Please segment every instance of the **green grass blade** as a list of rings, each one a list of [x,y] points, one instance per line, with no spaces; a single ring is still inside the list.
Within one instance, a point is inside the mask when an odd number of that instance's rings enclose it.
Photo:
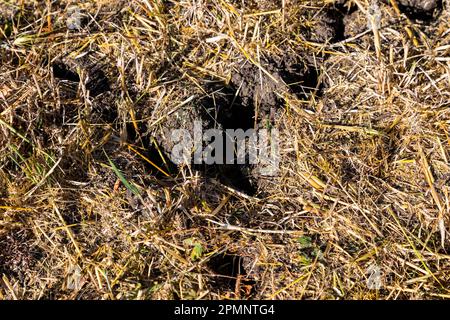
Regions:
[[[120,180],[125,186],[130,191],[137,196],[140,196],[140,193],[136,186],[135,186],[129,182],[127,180],[122,173],[108,156],[104,150],[104,152],[105,154],[113,171],[117,175]]]

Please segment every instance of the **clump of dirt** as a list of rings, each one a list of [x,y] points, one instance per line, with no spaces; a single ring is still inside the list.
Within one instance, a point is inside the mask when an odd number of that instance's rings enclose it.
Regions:
[[[249,108],[253,108],[258,107],[258,112],[262,114],[268,114],[272,108],[279,108],[282,104],[282,98],[285,93],[294,94],[303,99],[311,87],[315,87],[317,82],[317,72],[314,67],[306,65],[306,59],[298,56],[291,56],[289,53],[282,56],[277,56],[266,59],[261,62],[261,68],[247,61],[240,65],[238,70],[232,75],[231,83],[238,89],[238,94],[243,106]]]
[[[265,112],[269,111],[269,108],[275,106],[279,100],[277,96],[277,92],[280,92],[280,89],[284,89],[283,83],[281,78],[273,65],[265,64],[263,68],[272,76],[270,77],[260,69],[247,61],[243,65],[239,66],[239,70],[232,75],[232,82],[237,89],[242,105],[246,108],[254,109],[255,104],[260,104],[262,108],[259,110]],[[253,115],[255,113],[246,111],[245,114],[254,116]],[[232,114],[233,108],[227,112]]]
[[[344,24],[345,28],[344,33],[344,38],[349,38],[354,37],[360,34],[366,30],[367,30],[367,18],[361,10],[355,10],[345,15],[344,20]]]
[[[300,99],[309,99],[310,94],[318,93],[319,88],[318,69],[319,66],[315,66],[315,62],[321,63],[324,60],[317,57],[315,61],[307,56],[296,56],[287,54],[283,56],[274,58],[274,63],[281,78],[288,88],[288,92]]]
[[[25,279],[26,275],[36,264],[42,254],[40,250],[31,243],[32,236],[29,231],[23,230],[13,230],[8,233],[0,237],[0,274],[4,273],[10,275],[15,275],[22,281]]]
[[[440,11],[442,6],[442,0],[399,0],[399,4],[400,10],[408,16],[413,19],[422,20],[427,20],[432,19],[436,12]]]
[[[168,156],[170,155],[174,147],[179,142],[174,142],[172,136],[173,130],[187,130],[193,138],[195,122],[202,122],[202,130],[206,130],[214,126],[211,118],[207,117],[202,105],[197,102],[196,103],[192,103],[178,109],[169,114],[163,115],[160,120],[159,129],[155,135],[155,139]]]
[[[322,11],[315,15],[314,24],[311,29],[310,40],[315,42],[324,43],[332,43],[340,41],[344,39],[344,13],[336,8],[329,8]]]

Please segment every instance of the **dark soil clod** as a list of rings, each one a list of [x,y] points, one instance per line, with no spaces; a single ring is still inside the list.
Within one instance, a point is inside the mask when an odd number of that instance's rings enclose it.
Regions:
[[[314,66],[310,66],[306,65],[302,62],[292,58],[287,57],[282,60],[277,64],[277,68],[281,77],[288,87],[290,91],[300,99],[308,99],[310,94],[318,93],[320,88],[318,86],[318,80],[319,82],[318,74],[318,70]]]
[[[331,8],[320,13],[317,25],[314,27],[314,31],[311,39],[319,42],[326,43],[324,42],[333,43],[338,42],[344,40],[344,32],[345,28],[343,20],[344,20],[344,11],[333,8]]]
[[[7,234],[0,237],[0,274],[9,274],[17,276],[22,281],[23,281],[27,273],[36,263],[41,257],[42,253],[39,248],[33,246],[30,242],[32,238],[31,234],[27,231],[12,230]]]
[[[440,12],[442,8],[442,0],[399,0],[399,6],[400,10],[404,13],[410,18],[416,20],[420,20],[427,21],[433,19],[436,13]]]

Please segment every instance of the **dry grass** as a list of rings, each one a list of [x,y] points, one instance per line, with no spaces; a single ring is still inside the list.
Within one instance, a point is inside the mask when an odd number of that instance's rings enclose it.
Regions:
[[[380,3],[379,18],[368,19],[369,1],[354,0],[352,13],[344,15],[345,32],[333,40],[324,13],[336,4],[344,11],[343,1],[299,1],[196,0],[176,1],[138,0],[78,1],[0,1],[0,299],[177,299],[433,299],[450,297],[450,186],[450,2],[443,0],[441,14],[425,23],[407,18],[394,1]],[[300,94],[283,85],[275,87],[279,97],[275,123],[281,135],[281,164],[279,176],[256,180],[257,193],[247,194],[194,168],[165,165],[167,158],[158,138],[168,121],[189,122],[182,110],[197,110],[217,83],[229,84],[245,62],[259,72],[259,86],[269,86],[279,78],[268,61],[287,58],[316,69],[318,76],[312,84],[302,83]],[[67,29],[69,6],[77,3],[83,18],[83,29]],[[373,266],[380,267],[382,284],[379,290],[366,287]],[[264,102],[255,101],[257,112]]]

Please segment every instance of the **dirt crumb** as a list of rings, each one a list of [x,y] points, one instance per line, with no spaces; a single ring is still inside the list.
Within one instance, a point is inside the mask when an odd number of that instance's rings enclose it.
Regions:
[[[34,267],[41,254],[40,249],[34,246],[32,242],[32,235],[28,232],[20,230],[14,230],[0,237],[0,273],[12,274],[18,277],[22,281],[23,281],[28,272]]]

